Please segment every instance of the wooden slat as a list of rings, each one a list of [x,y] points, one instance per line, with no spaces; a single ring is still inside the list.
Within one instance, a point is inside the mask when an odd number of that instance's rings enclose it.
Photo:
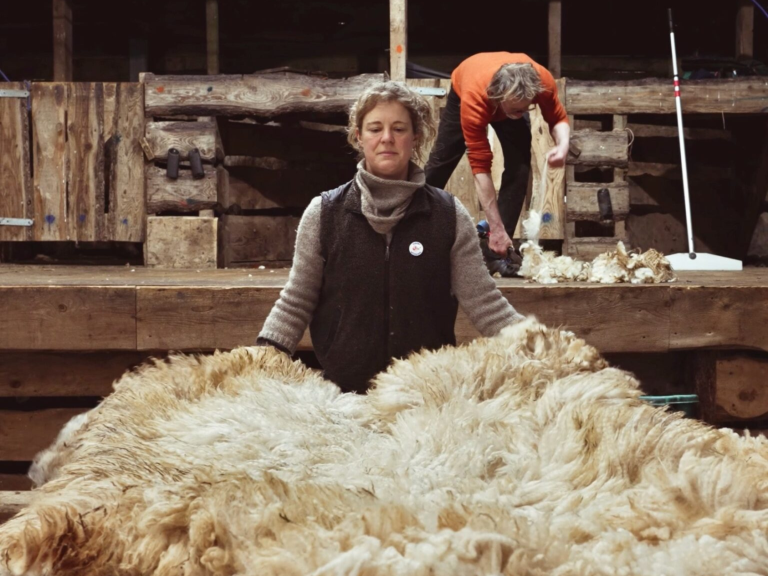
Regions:
[[[559,78],[562,74],[561,39],[562,23],[562,5],[561,0],[549,0],[548,21],[548,43],[549,47],[548,68],[555,78]]]
[[[0,218],[25,218],[34,219],[34,208],[30,166],[29,124],[26,98],[0,98]],[[33,228],[18,226],[0,226],[0,241],[21,241],[33,239]],[[0,89],[9,90],[25,90],[25,85],[19,81],[14,83],[0,83]]]
[[[190,212],[214,207],[217,201],[217,178],[216,171],[212,166],[204,165],[205,176],[197,181],[193,178],[190,170],[180,170],[178,179],[174,180],[167,178],[165,169],[150,165],[146,168],[147,212],[151,214],[166,211]]]
[[[68,238],[78,241],[106,240],[105,228],[104,143],[104,130],[103,126],[104,110],[103,86],[99,83],[74,83],[69,85],[67,135],[69,151],[68,174]]]
[[[0,460],[9,461],[31,461],[38,452],[46,448],[54,441],[61,429],[71,418],[89,410],[89,408],[60,408],[30,411],[0,410]]]
[[[207,53],[207,73],[212,75],[219,74],[219,11],[218,0],[206,0],[206,31]]]
[[[211,162],[215,159],[216,135],[216,123],[212,121],[204,122],[151,122],[146,125],[146,137],[152,148],[153,155],[160,160],[167,160],[169,148],[177,148],[182,159],[186,159],[189,151],[194,148],[198,148],[202,160]]]
[[[221,288],[152,288],[138,287],[137,292],[137,344],[139,350],[173,349],[178,350],[203,349],[229,349],[237,346],[254,344],[265,319],[277,299],[277,289]]]
[[[689,290],[685,285],[672,285],[670,347],[677,349],[689,349],[709,347],[751,348],[768,350],[768,334],[764,329],[768,324],[768,287],[746,287],[728,289],[705,287]]]
[[[672,81],[667,79],[649,79],[645,80],[601,82],[597,81],[569,80],[566,108],[569,114],[675,114],[675,102]],[[682,81],[680,86],[683,113],[734,113],[751,114],[768,112],[768,79],[760,76],[747,78]]]
[[[67,240],[67,216],[66,209],[68,148],[66,119],[68,94],[67,85],[54,83],[33,83],[31,92],[33,160],[34,168],[34,197],[35,207],[34,240]]]
[[[26,491],[11,491],[5,490],[0,492],[0,524],[6,521],[31,503],[32,492]]]
[[[135,310],[135,289],[131,287],[95,287],[91,286],[51,287],[46,290],[33,291],[22,287],[0,287],[0,349],[29,350],[104,350],[135,349],[136,335]]]
[[[145,75],[145,98],[146,116],[192,115],[197,116],[236,115],[253,115],[270,117],[276,115],[303,112],[346,112],[348,108],[359,96],[367,83],[384,78],[379,74],[369,74],[356,76],[346,79],[330,79],[287,73],[272,73],[247,76],[178,77]]]
[[[639,176],[643,175],[656,176],[678,180],[682,179],[682,171],[680,163],[665,163],[635,162],[634,160],[628,164],[628,176]],[[718,166],[702,164],[695,164],[693,165],[688,165],[688,173],[689,179],[694,178],[699,178],[703,180],[728,179],[732,178],[730,166]]]
[[[217,265],[217,227],[218,219],[213,217],[157,217],[149,216],[147,223],[147,237],[144,245],[145,253],[145,265],[149,267],[170,268],[214,269]]]
[[[624,167],[628,166],[628,136],[626,132],[618,131],[609,131],[603,132],[588,130],[577,130],[572,133],[570,141],[582,151],[578,157],[568,156],[568,164],[584,166],[603,166]],[[567,92],[570,93],[570,84]]]
[[[120,351],[86,353],[64,352],[14,352],[0,352],[0,397],[23,397],[106,396],[112,392],[112,383],[130,369],[148,360],[149,354],[131,351]]]
[[[739,0],[738,4],[736,20],[735,47],[735,57],[752,58],[754,55],[754,6],[750,0]]]
[[[0,493],[12,491],[27,491],[32,489],[32,480],[25,474],[10,474],[0,473]],[[0,509],[0,522],[2,522],[2,512]]]
[[[72,39],[73,33],[71,0],[53,0],[53,79],[57,82],[68,82],[73,80],[73,72]]]
[[[601,288],[593,285],[587,289],[571,286],[551,286],[549,290],[540,292],[523,289],[501,291],[521,314],[534,314],[539,321],[551,326],[560,326],[573,332],[603,352],[648,352],[667,351],[669,346],[668,334],[669,322],[669,293],[666,286],[650,286],[643,290],[635,290],[635,286],[619,285]],[[475,337],[477,333],[462,312],[457,320],[456,331],[457,339],[462,343]]]
[[[555,146],[549,127],[538,108],[530,113],[532,136],[531,170],[532,176],[532,190],[531,207],[539,212],[542,216],[542,225],[540,231],[540,239],[564,239],[565,208],[564,204],[565,188],[565,167],[559,168],[553,168],[547,165],[546,153]],[[562,96],[565,89],[565,80],[561,78],[558,82],[558,91]],[[541,178],[544,170],[546,170],[546,183],[542,189]]]
[[[141,84],[135,83],[118,83],[116,87],[116,108],[114,118],[114,133],[111,140],[111,162],[109,168],[109,213],[107,219],[110,240],[130,242],[142,242],[145,237],[146,205],[144,163],[144,158],[139,139],[144,135],[144,114],[143,91]]]
[[[390,34],[390,77],[396,81],[405,81],[406,77],[407,45],[408,26],[407,24],[408,0],[390,0],[389,4]]]
[[[240,265],[247,263],[265,263],[273,261],[281,261],[288,262],[292,260],[296,238],[296,233],[300,218],[288,216],[242,216],[228,215],[222,217],[222,246],[225,256],[224,265],[228,267]]]
[[[615,220],[625,220],[629,212],[629,187],[626,182],[602,183],[580,183],[574,182],[568,184],[567,197],[567,217],[568,221],[583,220],[600,221],[600,214],[597,197],[598,191],[603,188],[607,188],[610,194],[613,212]]]
[[[627,126],[632,132],[635,138],[652,138],[657,137],[668,138],[678,138],[678,128],[675,126],[646,124],[630,123]],[[696,128],[684,127],[683,132],[684,138],[689,139],[710,140],[717,139],[721,139],[729,141],[732,139],[732,134],[729,130],[708,128]]]

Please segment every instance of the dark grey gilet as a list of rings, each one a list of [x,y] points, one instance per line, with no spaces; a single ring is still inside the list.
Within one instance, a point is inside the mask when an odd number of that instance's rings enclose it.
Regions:
[[[313,346],[326,377],[339,385],[344,391],[365,392],[372,377],[386,368],[393,358],[401,358],[420,349],[436,349],[447,344],[455,344],[454,327],[458,305],[451,291],[451,250],[455,241],[456,213],[454,197],[446,192],[428,185],[416,191],[401,221],[393,228],[391,242],[388,250],[385,236],[374,231],[362,212],[360,191],[354,181],[321,195],[321,251],[324,261],[323,282],[319,302],[310,325]],[[423,250],[420,255],[414,255],[420,243]]]

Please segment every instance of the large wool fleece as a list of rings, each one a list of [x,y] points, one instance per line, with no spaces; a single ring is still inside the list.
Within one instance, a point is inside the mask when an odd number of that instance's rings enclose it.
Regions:
[[[36,477],[43,482],[29,508],[0,528],[0,573],[76,575],[304,575],[455,575],[470,574],[559,575],[766,574],[768,567],[768,444],[763,438],[744,438],[644,404],[632,375],[609,367],[595,350],[570,333],[547,328],[530,319],[503,330],[501,335],[395,362],[366,397],[342,393],[318,374],[271,348],[244,348],[208,357],[180,356],[144,367],[121,378],[111,396],[68,431],[36,465]]]

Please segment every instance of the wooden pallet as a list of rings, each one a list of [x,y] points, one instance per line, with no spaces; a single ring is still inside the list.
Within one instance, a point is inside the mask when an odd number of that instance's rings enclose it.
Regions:
[[[591,260],[598,255],[614,248],[620,240],[629,248],[625,223],[629,213],[629,188],[627,180],[628,154],[627,117],[623,115],[613,115],[613,130],[604,132],[589,130],[573,130],[572,141],[580,151],[579,157],[569,156],[566,172],[566,236],[564,253],[582,260]],[[613,212],[613,221],[605,227],[607,235],[580,235],[578,222],[601,222],[601,217],[598,205],[598,191],[604,188],[609,190]],[[581,166],[613,169],[613,181],[609,183],[575,182],[575,166]]]

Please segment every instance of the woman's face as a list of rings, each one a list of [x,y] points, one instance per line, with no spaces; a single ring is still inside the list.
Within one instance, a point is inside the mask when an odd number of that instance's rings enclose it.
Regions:
[[[412,156],[415,140],[414,132],[410,116],[406,108],[397,101],[378,103],[371,111],[366,114],[356,135],[362,147],[367,170],[372,174],[383,179],[407,180],[409,162]]]

